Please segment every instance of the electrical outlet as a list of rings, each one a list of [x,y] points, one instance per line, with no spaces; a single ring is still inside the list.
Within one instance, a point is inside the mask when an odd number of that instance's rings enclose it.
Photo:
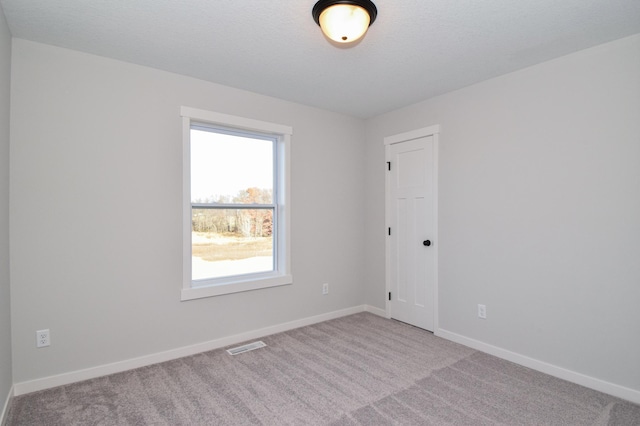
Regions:
[[[40,330],[36,331],[36,345],[38,348],[50,346],[50,333],[49,329],[44,329],[46,330]]]
[[[322,286],[322,294],[324,295],[328,295],[329,291],[329,285],[328,283],[324,283]]]
[[[478,317],[482,319],[486,319],[486,305],[480,304],[478,304]]]

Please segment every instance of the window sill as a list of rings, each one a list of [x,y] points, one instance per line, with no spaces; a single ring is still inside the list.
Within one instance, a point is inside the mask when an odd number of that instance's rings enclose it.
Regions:
[[[291,275],[281,275],[281,276],[262,278],[254,278],[243,281],[234,281],[222,284],[217,284],[197,287],[183,288],[181,294],[181,301],[185,301],[190,300],[236,293],[272,287],[292,284],[293,280]]]

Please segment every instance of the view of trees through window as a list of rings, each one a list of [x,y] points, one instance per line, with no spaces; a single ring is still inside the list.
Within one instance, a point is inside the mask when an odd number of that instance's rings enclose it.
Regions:
[[[233,134],[221,133],[207,129],[191,128],[191,187],[192,219],[192,279],[197,280],[270,271],[274,270],[274,217],[275,207],[273,189],[274,178],[273,169],[273,140]]]

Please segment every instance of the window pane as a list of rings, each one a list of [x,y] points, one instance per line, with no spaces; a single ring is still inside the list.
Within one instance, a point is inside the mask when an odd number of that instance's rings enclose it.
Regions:
[[[273,209],[212,209],[192,208],[192,279],[196,280],[272,271],[274,270]]]
[[[267,140],[213,132],[195,129],[191,129],[191,203],[273,204],[274,163],[273,156],[274,140]]]

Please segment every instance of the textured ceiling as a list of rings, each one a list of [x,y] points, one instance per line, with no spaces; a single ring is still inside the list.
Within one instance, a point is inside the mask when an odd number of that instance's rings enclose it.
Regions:
[[[366,118],[401,107],[496,76],[592,46],[640,32],[640,0],[374,0],[379,10],[377,19],[361,42],[352,48],[337,48],[324,38],[311,16],[313,0],[0,0],[13,36],[157,68],[308,105]]]

